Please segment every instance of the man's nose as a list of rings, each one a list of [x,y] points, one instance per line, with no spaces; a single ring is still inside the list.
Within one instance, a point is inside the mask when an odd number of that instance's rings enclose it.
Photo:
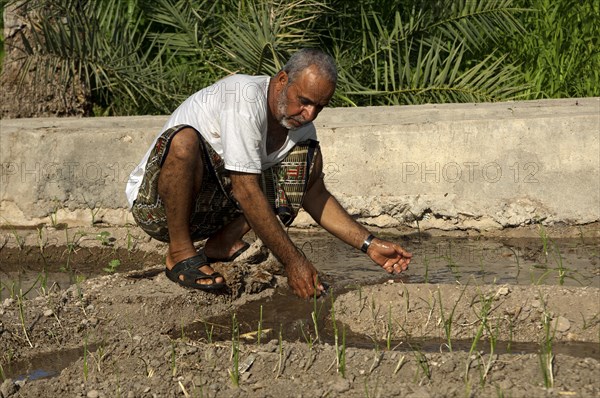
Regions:
[[[310,121],[314,120],[317,116],[318,114],[318,110],[316,106],[312,105],[305,105],[303,111],[303,117],[306,121]]]

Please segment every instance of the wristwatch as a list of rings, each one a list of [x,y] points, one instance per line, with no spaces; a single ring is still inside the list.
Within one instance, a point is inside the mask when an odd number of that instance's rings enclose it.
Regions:
[[[370,234],[369,235],[365,240],[362,245],[360,249],[362,252],[367,253],[367,251],[372,241],[375,237],[374,235]]]

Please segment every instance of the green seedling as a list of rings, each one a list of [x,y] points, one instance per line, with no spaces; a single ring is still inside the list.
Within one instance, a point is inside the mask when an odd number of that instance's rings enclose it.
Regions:
[[[544,310],[542,317],[542,324],[544,332],[544,337],[540,345],[540,351],[539,355],[540,365],[543,377],[544,384],[546,388],[552,388],[554,385],[554,365],[553,342],[556,330],[556,328],[553,329],[551,325],[551,316]]]
[[[100,375],[102,372],[102,366],[101,368],[102,363],[107,355],[106,351],[105,350],[104,342],[97,347],[95,354],[90,352],[90,355],[94,360],[96,364],[95,368]]]
[[[566,270],[564,266],[563,265],[563,259],[559,249],[557,245],[553,242],[552,241],[553,249],[553,253],[558,267],[559,285],[564,285],[564,281],[566,276]]]
[[[507,353],[512,353],[512,345],[514,338],[514,332],[515,322],[518,318],[518,314],[513,317],[512,315],[509,319],[509,326],[508,324],[509,332],[509,337],[506,348]]]
[[[483,361],[485,365],[481,372],[480,377],[480,384],[483,386],[487,380],[487,378],[497,358],[495,351],[496,346],[500,330],[500,328],[497,323],[493,330],[488,329],[489,339],[490,352],[488,358],[488,362]]]
[[[415,381],[419,378],[421,374],[425,377],[421,378],[419,382],[420,386],[425,378],[430,381],[431,377],[431,370],[427,358],[420,349],[414,350],[411,345],[411,348],[417,364],[415,375]]]
[[[440,290],[438,288],[438,296],[440,312],[441,319],[445,334],[448,348],[451,353],[452,351],[452,339],[451,341],[452,334],[452,330],[454,315],[456,309],[458,304],[462,298],[469,284],[466,284],[462,290],[451,311],[447,319],[444,312],[442,299]]]
[[[515,258],[517,270],[517,274],[515,275],[515,279],[517,282],[520,274],[520,272],[521,270],[519,257],[518,253],[511,247],[509,247],[509,249],[513,254]]]
[[[127,227],[126,242],[127,252],[130,253],[134,250],[136,243],[133,236],[130,231]]]
[[[121,262],[119,259],[114,259],[110,261],[109,260],[108,266],[102,269],[106,272],[109,273],[115,273],[118,267],[120,266]]]
[[[15,241],[20,250],[22,250],[24,246],[25,242],[24,243],[24,238],[19,235],[16,228],[4,217],[0,216],[7,224],[7,226],[10,231],[10,232],[15,239]]]
[[[38,247],[43,258],[45,263],[44,251],[47,243],[47,238],[44,237],[44,229],[40,227],[38,227],[37,229],[36,227],[37,233]]]
[[[580,314],[582,318],[582,330],[584,330],[584,331],[597,325],[600,323],[600,314],[595,314],[591,319],[587,320],[584,315],[584,314],[580,312]]]
[[[93,204],[86,199],[83,195],[83,199],[91,213],[91,226],[94,226],[97,222],[96,217],[100,209],[101,208],[95,208],[97,203],[93,203]]]
[[[68,228],[66,228],[65,231],[65,238],[67,250],[70,254],[74,252],[78,249],[78,245],[81,239],[87,235],[86,233],[82,231],[78,231],[71,237],[70,237],[68,232]]]
[[[544,256],[545,260],[546,263],[549,252],[548,253],[549,248],[549,244],[548,246],[549,241],[549,237],[545,229],[541,223],[539,223],[538,226],[538,231],[542,244],[542,252]]]
[[[110,232],[106,231],[101,231],[103,232],[97,233],[95,238],[100,242],[102,246],[112,246],[113,244],[110,238]]]
[[[379,333],[380,329],[379,326],[378,328],[380,307],[376,304],[374,297],[371,297],[371,304],[370,306],[371,316],[373,323],[373,335],[375,340],[379,340],[382,336],[381,337]]]
[[[422,235],[419,222],[419,217],[416,216],[413,212],[409,210],[409,212],[412,216],[414,221],[416,222],[418,234],[419,242],[420,244],[422,241]]]
[[[16,232],[18,231],[14,228],[11,228],[11,234],[12,234],[19,249],[19,251],[22,251],[25,245],[25,241],[23,237]]]
[[[58,226],[57,215],[58,209],[63,207],[62,206],[57,198],[53,198],[54,206],[52,210],[49,215],[50,220],[50,224],[53,228],[57,228]]]
[[[554,261],[556,265],[556,269],[558,272],[558,280],[560,286],[564,285],[565,279],[568,278],[573,279],[583,286],[583,283],[573,276],[568,275],[569,269],[564,266],[562,254],[559,247],[554,240],[550,238],[543,226],[540,223],[539,232],[542,243],[542,249],[544,256],[544,264],[536,267],[541,268],[547,268],[548,264],[548,258],[551,257]],[[547,275],[550,272],[548,271],[539,278],[538,282],[541,282]]]
[[[304,325],[303,322],[300,329],[303,337],[308,346],[310,352],[311,351],[312,352],[314,341],[310,332],[305,332],[304,327]]]
[[[71,257],[73,253],[76,253],[80,240],[87,234],[81,231],[77,231],[71,238],[68,232],[68,228],[65,228],[66,248],[63,254],[64,256],[65,252],[67,256],[66,263],[61,269],[64,271],[72,271],[71,265],[70,260],[71,262]]]
[[[182,317],[180,320],[180,338],[185,342],[187,338],[186,339],[185,328],[184,320]]]
[[[2,290],[6,290],[9,294],[10,299],[15,299],[16,297],[16,290],[17,286],[14,280],[9,280],[10,282],[10,286],[8,283],[2,282],[0,280],[0,286],[2,286]]]
[[[50,225],[54,228],[56,228],[58,224],[57,219],[57,214],[56,209],[49,214],[50,221]]]
[[[423,258],[425,273],[424,278],[424,282],[425,284],[429,283],[429,276],[428,278],[429,270],[429,260],[426,255]]]
[[[389,352],[391,349],[391,344],[393,332],[393,325],[392,318],[391,303],[389,303],[388,310],[388,315],[386,333],[386,347]]]
[[[28,335],[26,326],[25,325],[25,321],[23,303],[23,294],[21,290],[18,296],[17,297],[17,301],[19,309],[19,315],[23,332],[26,339],[30,347],[33,348],[33,345]]]
[[[362,286],[358,285],[356,288],[356,289],[358,292],[358,300],[360,305],[359,308],[359,315],[361,314],[366,305],[367,298],[363,298]]]
[[[440,256],[440,258],[445,259],[447,263],[447,266],[451,271],[455,277],[458,282],[461,276],[457,265],[452,256],[452,241],[449,242],[448,255],[446,256]]]
[[[311,312],[311,317],[313,322],[315,334],[315,341],[317,341],[319,340],[318,323],[317,316],[315,312],[313,312],[315,311]]]
[[[236,313],[233,313],[232,318],[232,346],[231,357],[232,365],[231,369],[228,369],[229,375],[232,382],[235,387],[239,386],[240,373],[239,366],[239,325],[237,321]]]
[[[203,321],[207,338],[207,342],[208,344],[212,344],[213,340],[212,338],[214,329],[214,324],[210,324],[210,330],[208,327],[208,323],[205,321]]]
[[[91,226],[94,226],[98,221],[96,220],[96,216],[98,213],[100,209],[101,208],[90,208],[91,216]]]
[[[81,286],[81,285],[85,280],[86,279],[84,275],[76,275],[75,278],[75,283],[77,290],[79,300],[82,300],[83,298],[83,292]]]
[[[346,356],[345,335],[345,327],[342,328],[342,342],[340,346],[339,341],[339,332],[337,324],[335,317],[335,309],[334,296],[331,292],[331,313],[332,323],[334,331],[334,347],[336,355],[336,359],[337,371],[339,373],[345,378],[345,360]]]
[[[485,331],[490,332],[489,321],[489,316],[491,312],[493,303],[493,296],[485,296],[484,294],[480,294],[481,301],[482,305],[478,315],[476,314],[479,324],[475,337],[474,337],[470,348],[465,371],[465,382],[469,384],[469,371],[473,355],[477,348]],[[480,379],[484,381],[487,374],[491,368],[493,354],[496,342],[493,336],[490,341],[491,346],[490,361],[486,367],[484,374]],[[474,307],[473,302],[470,308]],[[479,360],[481,360],[481,356],[479,356]]]
[[[405,319],[408,319],[408,315],[410,311],[410,294],[405,284],[401,284],[403,285],[403,293],[400,295],[403,296],[405,299]]]
[[[263,307],[261,303],[259,313],[259,319],[257,333],[257,344],[260,345],[261,341],[262,333],[262,329],[263,311]]]

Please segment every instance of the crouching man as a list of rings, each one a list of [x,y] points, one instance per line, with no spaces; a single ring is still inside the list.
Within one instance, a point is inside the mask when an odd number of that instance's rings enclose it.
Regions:
[[[166,261],[166,274],[173,281],[184,286],[209,291],[218,291],[225,287],[225,279],[213,270],[210,264],[217,261],[232,261],[249,246],[241,239],[251,228],[284,266],[290,287],[296,295],[306,298],[323,291],[316,268],[293,244],[282,226],[290,226],[301,206],[325,229],[354,248],[360,249],[388,273],[398,273],[407,270],[412,255],[394,243],[376,238],[345,211],[324,185],[322,170],[323,163],[313,121],[334,95],[337,77],[336,67],[331,57],[318,50],[304,49],[294,54],[283,68],[273,77],[265,76],[231,75],[192,95],[175,110],[137,168],[131,174],[126,191],[135,221],[151,237],[169,243]],[[207,239],[203,252],[197,252],[192,242]]]

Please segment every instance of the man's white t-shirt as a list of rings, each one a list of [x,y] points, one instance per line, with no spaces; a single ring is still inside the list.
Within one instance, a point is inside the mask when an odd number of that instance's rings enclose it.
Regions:
[[[271,154],[267,154],[266,144],[267,140],[267,94],[270,76],[251,76],[238,74],[227,77],[193,94],[176,109],[157,136],[140,163],[131,173],[125,189],[130,208],[138,194],[147,162],[158,137],[169,128],[179,125],[188,125],[196,129],[211,146],[223,159],[227,170],[258,174],[281,161],[296,144],[307,139],[316,139],[316,131],[312,122],[297,129],[289,131],[285,143]]]

